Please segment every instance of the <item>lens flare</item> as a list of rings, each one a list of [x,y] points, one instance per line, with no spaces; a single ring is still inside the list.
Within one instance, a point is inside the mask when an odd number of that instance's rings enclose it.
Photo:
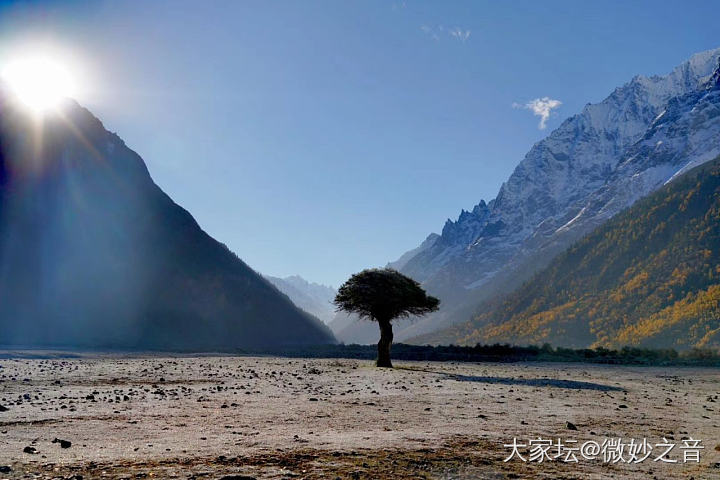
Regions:
[[[48,58],[39,57],[16,60],[9,63],[1,70],[0,77],[20,101],[33,111],[40,113],[56,107],[62,99],[74,95],[75,91],[75,84],[68,70],[62,65]]]

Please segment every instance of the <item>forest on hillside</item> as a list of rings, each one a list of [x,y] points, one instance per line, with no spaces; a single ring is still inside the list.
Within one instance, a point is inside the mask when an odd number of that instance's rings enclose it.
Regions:
[[[541,272],[509,296],[485,305],[471,322],[442,332],[441,338],[448,343],[474,344],[478,342],[548,343],[573,347],[599,346],[612,347],[627,345],[660,348],[716,347],[720,345],[720,171],[720,159],[716,159],[685,174],[620,214],[571,247]]]

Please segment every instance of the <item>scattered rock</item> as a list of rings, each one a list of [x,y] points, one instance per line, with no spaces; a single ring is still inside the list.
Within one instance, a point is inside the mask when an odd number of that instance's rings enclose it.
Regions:
[[[8,473],[12,472],[12,468],[10,466],[4,465],[2,466],[0,466],[0,473]]]
[[[31,454],[35,454],[39,453],[37,449],[34,447],[30,446],[26,446],[23,450],[24,453]]]
[[[254,477],[249,476],[245,475],[228,475],[220,478],[219,480],[256,480],[256,478]]]
[[[61,448],[66,449],[71,447],[72,445],[73,444],[69,441],[56,438],[51,442],[54,443],[59,443]]]
[[[568,430],[572,430],[576,431],[579,429],[574,424],[568,421],[567,423],[566,421],[566,427]]]
[[[8,408],[2,405],[0,405],[0,412],[5,412],[9,410]]]

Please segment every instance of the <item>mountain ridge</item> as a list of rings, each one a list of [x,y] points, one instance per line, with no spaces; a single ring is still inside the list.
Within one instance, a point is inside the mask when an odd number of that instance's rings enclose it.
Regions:
[[[517,290],[503,298],[487,302],[479,315],[469,322],[417,338],[416,342],[472,344],[476,342],[544,343],[577,348],[631,346],[678,349],[720,347],[720,268],[717,263],[720,253],[720,156],[681,175],[619,214],[559,255],[543,270]]]
[[[586,105],[581,112],[568,118],[544,139],[535,144],[500,189],[496,198],[488,202],[481,201],[470,212],[463,210],[456,221],[448,220],[441,235],[432,245],[406,260],[401,271],[421,282],[430,293],[441,298],[445,307],[438,313],[397,332],[396,336],[402,341],[468,319],[480,303],[494,296],[509,292],[572,243],[638,199],[648,194],[685,168],[714,157],[714,150],[686,152],[687,165],[678,166],[668,148],[665,157],[667,169],[641,162],[628,163],[621,172],[615,171],[629,158],[624,155],[651,130],[659,116],[674,99],[702,91],[717,69],[720,48],[697,53],[664,76],[636,76],[626,84],[617,88],[602,102]],[[652,154],[648,144],[645,149],[636,151],[637,156]],[[614,190],[616,198],[607,197]],[[675,143],[675,148],[687,148]],[[626,175],[620,182],[620,173]]]
[[[40,120],[18,105],[7,91],[0,90],[0,344],[97,348],[132,348],[178,350],[222,350],[268,345],[335,342],[333,336],[320,321],[301,310],[227,248],[203,231],[189,212],[178,205],[154,183],[142,158],[127,147],[120,137],[107,131],[100,120],[74,101],[66,101],[57,112],[49,112]]]

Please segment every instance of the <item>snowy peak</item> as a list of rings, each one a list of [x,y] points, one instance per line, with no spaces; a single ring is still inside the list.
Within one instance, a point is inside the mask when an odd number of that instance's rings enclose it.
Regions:
[[[717,88],[720,87],[720,58],[716,67],[716,68],[708,80],[705,85],[707,89]]]
[[[483,296],[498,294],[515,286],[575,240],[687,169],[709,160],[718,154],[717,139],[720,135],[720,94],[715,94],[720,81],[720,48],[697,53],[664,76],[637,76],[615,90],[600,103],[586,105],[581,112],[570,117],[544,139],[535,144],[501,187],[496,198],[488,203],[481,202],[470,212],[463,210],[456,221],[447,220],[440,235],[429,248],[412,250],[406,254],[402,271],[420,281],[433,294],[445,300],[444,305],[474,301]],[[447,318],[453,314],[441,311],[435,318]]]
[[[469,241],[478,235],[487,222],[490,210],[484,201],[482,201],[474,207],[472,211],[467,211],[462,209],[457,221],[447,220],[442,231],[442,236],[445,241],[450,240],[454,242],[466,240]]]

